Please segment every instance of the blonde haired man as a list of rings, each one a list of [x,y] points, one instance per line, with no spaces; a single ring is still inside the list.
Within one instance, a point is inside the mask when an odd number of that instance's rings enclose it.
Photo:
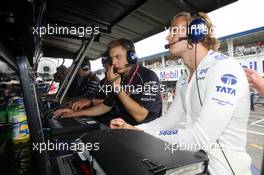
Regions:
[[[176,56],[182,58],[187,68],[186,74],[183,74],[177,84],[176,97],[174,101],[166,115],[147,124],[144,124],[133,127],[121,119],[113,119],[111,122],[111,128],[121,128],[140,129],[150,134],[155,135],[171,143],[176,143],[182,145],[187,145],[186,148],[199,148],[203,149],[207,152],[209,159],[209,173],[212,175],[229,175],[233,174],[246,175],[250,174],[250,166],[251,160],[245,149],[247,133],[247,125],[249,114],[249,87],[247,79],[243,70],[237,61],[232,58],[226,56],[212,50],[216,48],[217,41],[213,36],[213,26],[210,20],[206,14],[200,13],[195,17],[186,12],[182,12],[174,17],[171,23],[170,33],[167,37],[169,44],[165,47],[169,48],[170,52]],[[180,130],[177,124],[182,117],[186,118],[185,128]],[[197,27],[202,30],[205,35],[193,34],[191,29]],[[163,133],[175,133],[168,135]],[[163,132],[165,131],[174,131],[172,132]],[[205,31],[204,27],[208,28]]]

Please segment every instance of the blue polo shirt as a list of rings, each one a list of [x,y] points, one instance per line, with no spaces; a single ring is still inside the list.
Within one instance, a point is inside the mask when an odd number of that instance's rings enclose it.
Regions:
[[[162,105],[160,89],[161,90],[159,79],[156,74],[156,73],[138,64],[133,66],[128,76],[122,79],[121,84],[126,93],[136,102],[143,107],[149,111],[147,116],[144,121],[138,122],[128,113],[120,100],[117,94],[113,92],[107,94],[107,97],[104,102],[105,105],[113,107],[113,115],[116,117],[120,117],[124,119],[128,123],[132,125],[137,125],[142,123],[146,123],[155,119],[161,116],[162,112]]]

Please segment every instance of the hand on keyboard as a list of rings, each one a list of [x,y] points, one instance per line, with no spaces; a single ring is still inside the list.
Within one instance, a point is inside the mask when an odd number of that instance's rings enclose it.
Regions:
[[[73,111],[72,109],[68,108],[62,108],[64,109],[60,109],[56,111],[53,113],[56,117],[59,116],[63,116],[64,118],[69,117],[74,117],[81,116],[78,111]]]

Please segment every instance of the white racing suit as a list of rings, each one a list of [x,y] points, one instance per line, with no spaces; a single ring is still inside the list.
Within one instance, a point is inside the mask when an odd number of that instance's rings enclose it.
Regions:
[[[232,58],[226,56],[217,52],[209,51],[207,55],[197,67],[197,80],[195,71],[189,83],[189,70],[181,76],[177,84],[176,95],[175,100],[165,115],[151,122],[135,126],[149,134],[154,135],[172,144],[179,144],[181,149],[183,144],[189,150],[196,151],[203,148],[209,157],[209,171],[211,175],[228,175],[233,173],[227,162],[228,161],[236,175],[246,175],[250,174],[250,167],[251,159],[245,149],[247,133],[247,125],[249,114],[249,109],[250,103],[249,98],[250,94],[249,89],[249,85],[245,74],[242,68],[238,62]],[[179,129],[178,121],[183,117],[186,117],[185,129]],[[201,98],[199,99],[196,82],[198,81],[199,92]],[[220,150],[220,146],[223,148],[224,154]],[[224,153],[228,159],[225,160]],[[217,143],[217,139],[220,144]]]

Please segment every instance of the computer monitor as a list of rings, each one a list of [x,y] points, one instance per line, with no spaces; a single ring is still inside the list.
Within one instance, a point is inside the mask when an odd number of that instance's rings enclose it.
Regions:
[[[25,106],[30,133],[30,140],[32,144],[43,143],[45,143],[44,134],[43,132],[41,119],[40,114],[35,87],[33,80],[33,76],[30,71],[31,69],[28,60],[26,56],[18,56],[17,59],[18,69],[20,78],[21,88],[22,89]],[[51,174],[51,169],[50,167],[48,155],[46,150],[45,150],[40,153],[37,149],[34,153],[36,159],[37,169],[39,170],[39,174],[43,175],[47,175]]]
[[[59,101],[61,105],[64,101],[64,99],[68,92],[70,86],[78,72],[78,71],[86,56],[94,40],[95,36],[92,35],[90,39],[88,40],[83,41],[82,45],[78,53],[76,58],[73,62],[66,76],[64,81],[63,82],[56,95],[55,99],[58,100],[60,100]]]

